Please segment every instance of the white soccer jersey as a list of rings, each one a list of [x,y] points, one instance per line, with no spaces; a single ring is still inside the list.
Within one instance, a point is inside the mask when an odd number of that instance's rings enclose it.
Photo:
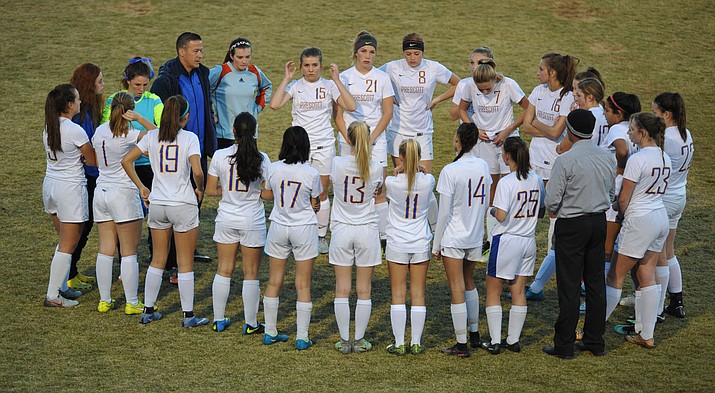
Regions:
[[[420,133],[432,133],[434,129],[431,110],[427,110],[432,98],[437,82],[445,84],[449,83],[452,73],[444,66],[437,62],[425,59],[415,68],[410,67],[405,59],[400,59],[385,64],[379,68],[390,76],[397,104],[394,108],[392,120],[389,126],[390,131],[413,137]]]
[[[626,211],[625,216],[639,217],[659,208],[664,208],[662,197],[669,185],[669,181],[671,174],[671,161],[667,154],[664,154],[660,148],[654,146],[643,148],[631,156],[628,161],[625,168],[623,177],[636,183],[635,187]]]
[[[175,140],[171,142],[158,142],[159,129],[149,130],[146,136],[139,141],[137,145],[143,153],[148,153],[154,175],[151,192],[148,201],[153,204],[169,206],[176,206],[184,204],[199,205],[191,183],[192,170],[189,158],[194,155],[200,156],[201,152],[198,138],[195,133],[180,129]]]
[[[97,186],[110,186],[136,189],[136,187],[127,174],[121,164],[122,159],[136,144],[140,131],[130,127],[126,136],[114,137],[111,130],[108,122],[98,126],[92,139],[92,143],[95,148],[97,159],[97,164],[99,171],[99,176],[97,180]]]
[[[366,74],[360,73],[354,66],[340,74],[340,79],[352,96],[357,106],[356,110],[352,112],[348,111],[343,111],[343,117],[346,129],[353,121],[360,120],[365,121],[369,126],[372,132],[375,128],[383,115],[382,108],[382,100],[394,96],[393,88],[389,76],[383,71],[374,67]],[[347,143],[340,133],[338,138],[341,143]],[[385,138],[385,134],[383,132],[378,139]]]
[[[292,97],[292,126],[302,126],[308,133],[312,150],[319,146],[334,146],[335,142],[334,131],[331,124],[332,108],[332,103],[340,97],[340,92],[333,81],[321,78],[315,82],[309,82],[304,78],[290,82],[285,91]]]
[[[373,196],[375,191],[382,183],[383,170],[381,163],[370,161],[370,179],[366,182],[360,178],[354,155],[342,157],[334,157],[332,169],[330,176],[333,186],[334,198],[331,213],[331,222],[339,222],[352,225],[358,225],[378,222],[379,218],[375,210]]]
[[[693,140],[690,131],[686,129],[686,141],[682,140],[677,126],[672,126],[665,129],[665,140],[664,149],[667,155],[671,158],[672,164],[672,170],[666,191],[667,195],[686,195],[686,190],[687,178],[694,152]]]
[[[448,215],[447,226],[441,240],[440,246],[464,249],[481,247],[484,235],[484,218],[490,203],[490,197],[491,177],[489,167],[484,160],[476,157],[469,153],[465,153],[460,159],[445,166],[440,173],[437,189],[441,196],[451,196],[452,200],[451,212],[440,212]]]
[[[459,81],[456,88],[452,101],[455,105],[459,106],[466,93],[464,92],[469,84],[473,84],[473,77],[468,77],[470,78],[465,78]],[[472,118],[474,114],[474,107],[472,102],[468,100],[469,105],[466,111],[468,116]],[[460,125],[462,122],[461,117],[460,120]]]
[[[485,130],[490,139],[494,139],[496,134],[510,125],[514,122],[514,117],[513,104],[517,104],[524,98],[525,94],[517,82],[510,78],[505,77],[500,81],[496,82],[494,88],[490,93],[485,95],[479,90],[474,82],[466,86],[462,99],[473,104],[474,113],[471,117],[472,121],[477,125],[479,129]],[[518,136],[518,128],[509,136]]]
[[[505,221],[496,224],[493,230],[493,235],[506,234],[525,237],[535,237],[539,209],[544,205],[545,194],[543,180],[534,171],[530,171],[527,178],[518,180],[515,171],[499,180],[496,190],[493,206],[507,213]]]
[[[389,202],[386,233],[389,247],[397,252],[406,253],[421,253],[429,251],[429,243],[432,238],[428,220],[428,214],[430,202],[434,196],[433,192],[435,180],[432,175],[418,172],[415,177],[412,192],[408,195],[406,175],[388,176],[385,181],[387,198]]]
[[[569,92],[561,99],[561,92],[563,87],[554,91],[550,91],[547,84],[541,84],[534,88],[528,99],[530,104],[534,105],[535,109],[535,118],[544,124],[550,127],[556,123],[559,116],[567,116],[574,101],[573,95]],[[532,166],[550,169],[558,155],[556,151],[557,144],[565,137],[565,129],[563,134],[555,140],[544,137],[533,137],[530,146],[530,154]]]
[[[608,150],[608,138],[609,128],[604,112],[603,108],[600,104],[596,106],[589,109],[589,110],[595,118],[596,121],[594,127],[592,135],[591,142],[595,145],[603,148]]]
[[[638,151],[638,146],[634,143],[633,143],[628,135],[628,121],[623,121],[610,127],[608,133],[606,137],[606,146],[615,156],[616,150],[613,144],[616,140],[621,139],[627,143],[628,147],[628,155],[629,157]]]
[[[261,189],[261,182],[265,180],[267,168],[270,163],[269,157],[262,151],[263,160],[261,167],[262,176],[252,182],[247,186],[239,180],[236,164],[231,162],[232,156],[236,153],[238,146],[234,144],[227,148],[216,151],[211,161],[208,174],[218,178],[221,184],[222,196],[217,211],[216,222],[233,229],[250,230],[266,230],[264,204],[260,197]]]
[[[85,184],[86,180],[81,160],[82,154],[79,148],[89,142],[87,135],[83,129],[69,119],[60,116],[60,133],[62,151],[52,152],[49,148],[47,141],[48,136],[46,130],[43,131],[43,141],[46,153],[46,177],[62,181],[81,182]]]
[[[282,161],[277,161],[269,165],[266,177],[265,188],[274,192],[274,205],[269,218],[273,222],[288,226],[296,226],[317,224],[317,219],[311,203],[311,198],[317,198],[323,191],[318,171],[307,163],[297,164],[286,164]]]

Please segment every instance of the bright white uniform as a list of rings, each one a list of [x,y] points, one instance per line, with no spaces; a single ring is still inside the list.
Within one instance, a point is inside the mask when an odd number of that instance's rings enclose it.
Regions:
[[[349,266],[372,266],[379,265],[382,259],[378,226],[379,219],[374,206],[374,192],[382,183],[382,164],[372,161],[370,165],[370,178],[367,183],[359,177],[359,172],[353,155],[345,157],[334,157],[331,178],[334,192],[333,207],[331,213],[331,235],[329,258],[329,263],[334,265]]]
[[[81,160],[82,154],[79,148],[89,142],[87,135],[81,127],[65,117],[60,117],[60,130],[62,151],[52,152],[49,148],[47,141],[48,134],[43,130],[43,139],[46,155],[46,173],[43,183],[43,197],[44,209],[47,213],[57,215],[60,222],[75,223],[80,223],[88,220],[88,201],[85,176]]]
[[[481,256],[481,249],[484,232],[484,220],[487,210],[490,205],[489,190],[491,186],[491,178],[487,163],[482,159],[478,158],[467,152],[460,159],[445,166],[440,173],[437,188],[441,198],[449,198],[451,205],[447,208],[441,208],[439,212],[438,224],[432,249],[433,254],[438,251],[444,256],[461,259],[466,257],[468,260],[475,261]]]
[[[528,99],[530,104],[534,105],[535,109],[535,118],[544,124],[551,127],[556,123],[559,116],[567,116],[574,101],[573,96],[571,92],[566,93],[562,99],[561,94],[563,87],[554,91],[550,91],[547,84],[542,84],[535,87]],[[565,130],[555,141],[545,137],[533,137],[529,149],[531,160],[531,164],[544,179],[548,181],[552,166],[557,156],[556,149],[557,145],[565,136]]]
[[[608,138],[609,128],[604,112],[603,108],[600,104],[596,106],[588,109],[596,119],[593,131],[591,141],[595,145],[601,147],[605,149],[609,149]]]
[[[690,131],[686,129],[686,139],[684,142],[676,125],[665,129],[665,138],[664,149],[666,154],[671,158],[672,168],[671,175],[665,193],[662,198],[669,220],[669,229],[676,229],[679,220],[685,207],[687,178],[694,152],[693,140]]]
[[[124,170],[121,164],[121,160],[136,144],[140,131],[130,127],[126,136],[114,137],[108,122],[98,126],[91,141],[97,153],[97,164],[99,171],[93,204],[95,222],[113,221],[117,223],[132,221],[143,218],[144,215],[138,190]]]
[[[222,196],[217,211],[214,241],[225,244],[232,244],[239,243],[248,247],[261,247],[265,245],[266,227],[264,204],[260,197],[261,189],[260,185],[265,179],[270,159],[265,153],[261,152],[263,159],[261,166],[262,176],[252,182],[247,186],[240,181],[235,164],[230,163],[238,148],[235,144],[229,147],[215,152],[208,170],[208,174],[219,179],[222,190]]]
[[[474,84],[472,76],[468,78],[465,78],[459,81],[455,90],[455,93],[452,99],[452,103],[458,106],[460,105],[463,98],[465,94],[465,90],[469,84]],[[466,111],[469,117],[472,118],[474,114],[474,107],[471,101]],[[459,120],[461,125],[462,122],[461,117]]]
[[[607,149],[615,156],[616,152],[615,146],[612,144],[617,140],[622,139],[627,143],[628,149],[628,154],[629,158],[633,154],[638,151],[638,146],[631,141],[627,133],[628,131],[628,121],[624,121],[610,127],[606,136],[606,140],[605,144]],[[618,212],[617,212],[611,207],[606,213],[607,221],[612,222],[616,222]],[[617,175],[616,180],[616,185],[615,190],[617,196],[620,192],[622,181],[622,175]],[[615,251],[618,251],[617,241]]]
[[[281,259],[286,259],[292,251],[296,260],[306,260],[318,256],[318,242],[317,219],[311,203],[311,198],[317,198],[323,191],[318,171],[307,163],[297,164],[285,164],[283,160],[269,164],[264,188],[274,191],[274,205],[270,215],[271,225],[268,231],[265,251],[268,255]]]
[[[626,211],[622,229],[619,236],[619,253],[634,258],[642,258],[646,251],[661,252],[668,233],[668,220],[661,196],[666,192],[671,174],[671,161],[667,154],[663,153],[659,147],[645,147],[630,157],[624,171],[624,179],[630,180],[636,183]]]
[[[515,171],[502,178],[497,185],[493,206],[507,213],[505,221],[498,223],[494,228],[490,255],[487,267],[487,275],[507,280],[511,280],[518,276],[529,276],[533,275],[536,252],[535,234],[539,209],[543,206],[545,194],[543,180],[534,171],[530,171],[527,178],[519,180]]]
[[[486,131],[489,138],[493,140],[498,132],[503,130],[514,122],[513,104],[517,104],[526,96],[517,82],[505,76],[501,81],[496,82],[493,91],[485,95],[479,90],[474,82],[468,84],[462,96],[462,100],[472,103],[475,112],[471,117],[472,122],[476,124],[478,128]],[[491,141],[487,142],[480,139],[477,144],[477,148],[472,150],[475,155],[487,161],[492,174],[509,174],[509,169],[501,157],[501,147],[496,145]],[[508,136],[519,136],[518,128]]]
[[[432,237],[428,220],[428,213],[431,200],[434,196],[433,192],[435,180],[432,175],[418,172],[415,177],[412,192],[408,195],[406,175],[388,176],[385,181],[387,198],[389,202],[389,208],[386,232],[387,238],[386,256],[389,261],[401,263],[406,263],[410,262],[389,259],[390,252],[405,254],[424,254],[428,257],[418,263],[429,259],[429,247]]]
[[[410,67],[405,59],[399,59],[385,64],[379,68],[386,72],[390,77],[395,95],[396,103],[392,119],[387,131],[388,153],[395,157],[399,156],[398,150],[400,141],[404,138],[415,138],[421,145],[423,159],[432,160],[433,152],[431,137],[434,130],[432,112],[427,109],[431,101],[437,83],[448,84],[453,73],[439,63],[431,60],[425,59],[415,68]]]
[[[292,81],[286,88],[286,93],[292,97],[292,126],[302,126],[308,134],[310,142],[310,164],[317,169],[321,175],[329,175],[332,159],[335,155],[335,138],[331,120],[333,107],[332,103],[337,101],[340,96],[340,92],[333,81],[321,78],[315,82],[309,82],[304,78]]]
[[[340,79],[347,88],[358,106],[354,112],[344,111],[343,116],[346,129],[353,121],[360,120],[365,121],[373,132],[383,115],[382,106],[382,100],[395,96],[389,75],[374,66],[368,73],[363,75],[354,66],[340,74]],[[372,159],[380,163],[383,167],[387,167],[387,152],[386,131],[377,138],[372,148]],[[351,148],[340,132],[338,136],[341,156],[347,156],[351,155]]]

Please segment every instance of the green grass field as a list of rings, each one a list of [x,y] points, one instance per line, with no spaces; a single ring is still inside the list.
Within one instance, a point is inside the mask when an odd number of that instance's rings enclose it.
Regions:
[[[338,2],[219,2],[200,7],[193,1],[108,1],[26,2],[2,1],[4,38],[1,51],[0,113],[4,151],[0,157],[1,235],[0,298],[3,321],[0,325],[0,391],[302,391],[712,391],[715,381],[715,308],[711,300],[715,278],[711,258],[713,254],[715,168],[712,105],[715,99],[711,73],[715,62],[715,2],[695,0],[680,4],[659,0],[647,2],[604,0],[596,3],[582,0],[539,2],[516,0],[487,3],[460,1],[365,1],[344,7]],[[363,354],[341,355],[331,347],[339,337],[333,314],[334,277],[325,255],[318,259],[314,276],[311,335],[318,345],[305,352],[295,351],[292,342],[266,347],[257,336],[241,336],[242,314],[240,267],[234,277],[227,313],[238,322],[225,333],[217,334],[207,327],[191,331],[180,328],[179,292],[165,278],[159,300],[166,319],[146,326],[120,312],[97,313],[98,290],[85,294],[75,309],[47,309],[42,306],[56,234],[42,209],[41,188],[45,165],[41,139],[45,95],[55,85],[66,82],[77,65],[91,60],[104,69],[105,97],[119,89],[119,75],[130,56],[150,56],[156,66],[175,56],[174,41],[182,31],[196,31],[204,38],[205,64],[212,67],[223,59],[228,42],[240,34],[254,41],[254,61],[277,86],[282,77],[282,66],[310,44],[323,48],[325,64],[336,62],[342,71],[349,67],[352,38],[366,28],[380,40],[377,65],[401,57],[401,37],[409,31],[421,32],[426,42],[425,57],[441,62],[462,78],[468,75],[468,52],[483,44],[493,49],[500,70],[517,81],[527,93],[537,84],[536,71],[540,55],[551,50],[579,56],[582,69],[591,64],[603,73],[608,94],[618,90],[638,93],[645,108],[658,91],[678,91],[685,96],[696,152],[690,175],[688,203],[676,240],[676,252],[683,267],[687,318],[680,320],[670,317],[656,329],[657,348],[649,351],[626,343],[608,327],[606,335],[608,355],[598,359],[586,353],[569,362],[542,355],[541,346],[550,343],[558,308],[554,280],[546,288],[546,301],[531,304],[522,336],[522,353],[492,356],[481,350],[465,360],[443,356],[438,350],[454,341],[449,309],[449,290],[442,265],[433,261],[428,278],[428,319],[423,341],[429,350],[422,356],[392,357],[382,349],[392,341],[389,318],[389,283],[385,264],[377,268],[373,293],[373,315],[367,334],[377,350]],[[214,257],[214,263],[196,265],[196,313],[201,316],[212,317],[211,289],[216,252],[212,239],[216,200],[205,201],[198,248]],[[259,146],[276,160],[282,131],[290,124],[289,108],[261,115]],[[452,158],[451,137],[457,123],[449,123],[446,102],[435,108],[435,174]],[[295,334],[294,289],[288,284],[283,290],[278,328]],[[97,247],[95,230],[80,263],[80,270],[93,275]],[[140,254],[140,294],[149,254],[143,242]],[[474,275],[483,303],[485,290],[483,264]],[[544,253],[546,229],[542,222],[538,232],[539,260]],[[612,323],[625,319],[633,310],[621,307],[612,315]],[[123,302],[121,284],[114,282],[113,295]],[[268,263],[264,263],[260,277],[264,288]],[[481,333],[488,334],[482,307]]]

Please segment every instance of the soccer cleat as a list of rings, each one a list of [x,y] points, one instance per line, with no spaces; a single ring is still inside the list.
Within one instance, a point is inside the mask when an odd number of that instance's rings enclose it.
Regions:
[[[46,297],[45,298],[43,303],[45,307],[62,307],[66,308],[73,307],[80,303],[76,301],[71,299],[64,298],[64,297],[60,295],[54,299],[50,299]]]
[[[626,341],[643,347],[647,349],[651,349],[655,348],[655,344],[653,338],[646,340],[641,337],[640,334],[634,335],[629,335],[626,335]]]
[[[470,346],[474,349],[480,348],[481,343],[479,331],[474,331],[476,332],[469,332]]]
[[[207,325],[209,322],[207,318],[199,318],[194,316],[192,317],[183,318],[182,323],[182,327],[187,328],[192,328],[200,326]]]
[[[96,279],[95,277],[87,276],[81,273],[79,273],[74,277],[77,279],[82,282],[89,284],[96,284]]]
[[[656,316],[656,323],[661,323],[665,321],[665,314],[664,312]],[[636,324],[636,321],[635,316],[631,316],[625,321],[629,324],[634,325]]]
[[[334,347],[337,350],[343,354],[347,354],[351,353],[352,349],[351,341],[342,339],[336,343]]]
[[[80,291],[84,292],[91,291],[94,287],[90,284],[82,281],[77,277],[67,280],[67,284],[69,288],[76,291]]]
[[[670,305],[666,307],[665,312],[670,315],[674,316],[678,318],[684,318],[685,316],[684,306],[683,306],[681,302],[680,305],[678,305],[674,306]]]
[[[83,293],[80,291],[69,288],[65,291],[59,290],[59,294],[66,299],[74,300],[81,296]]]
[[[98,312],[104,313],[108,312],[116,307],[116,303],[114,299],[112,299],[108,302],[101,300],[100,301],[97,308]]]
[[[363,338],[359,340],[354,340],[352,343],[352,352],[359,353],[366,352],[372,349],[372,345],[369,341],[364,338]]]
[[[635,305],[635,297],[634,295],[630,295],[620,299],[619,304],[622,306],[634,307]]]
[[[144,304],[141,302],[139,302],[135,305],[131,305],[133,304],[127,303],[125,305],[125,309],[124,311],[126,315],[137,315],[142,313],[143,312]]]
[[[319,253],[322,254],[327,254],[329,251],[329,245],[327,240],[326,237],[319,237]]]
[[[269,333],[264,333],[264,334],[262,342],[264,345],[269,345],[273,344],[277,342],[285,342],[290,338],[286,335],[282,334],[277,334],[274,336],[267,334]]]
[[[543,290],[538,292],[535,292],[531,291],[530,287],[527,287],[526,290],[525,295],[527,300],[542,301],[545,299],[544,293]]]
[[[231,319],[229,318],[225,318],[222,320],[214,321],[212,326],[212,330],[217,332],[221,332],[228,328],[231,324]]]
[[[264,325],[260,323],[255,327],[248,324],[244,323],[243,330],[243,334],[246,335],[259,334],[264,333],[265,329]]]
[[[311,339],[297,339],[296,342],[296,350],[306,350],[315,344],[314,343]]]
[[[583,297],[587,296],[586,295],[586,291],[585,284],[582,280],[580,287],[580,295]]]
[[[614,326],[614,330],[617,334],[626,335],[633,334],[635,333],[635,329],[634,325],[628,324],[622,324]]]
[[[441,349],[441,352],[445,354],[464,358],[470,357],[470,352],[468,348],[466,342],[465,344],[461,344],[461,349],[459,343],[452,346],[453,347],[445,348]]]
[[[387,346],[386,351],[389,353],[402,356],[406,354],[407,352],[404,344],[397,347],[394,343]]]
[[[424,346],[420,344],[412,344],[410,348],[410,353],[414,355],[417,355],[422,354],[426,350],[425,346]]]
[[[142,312],[138,321],[142,324],[148,324],[153,321],[162,319],[163,315],[160,313],[155,311],[152,313],[148,313]]]
[[[490,342],[485,342],[481,343],[481,348],[493,355],[498,355],[501,351],[500,345],[499,343],[493,344]]]
[[[521,349],[518,340],[516,343],[510,344],[507,343],[506,339],[503,339],[500,345],[501,348],[508,350],[512,352],[519,353]]]

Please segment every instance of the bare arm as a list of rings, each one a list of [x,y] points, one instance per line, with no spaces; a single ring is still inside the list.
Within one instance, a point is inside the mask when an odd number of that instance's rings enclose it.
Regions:
[[[547,126],[543,123],[536,119],[531,124],[538,129],[542,134],[544,136],[554,140],[558,139],[563,133],[566,126],[566,116],[559,116],[553,126]]]
[[[631,180],[623,178],[623,181],[620,193],[618,197],[618,205],[619,211],[621,215],[625,214],[631,200],[636,183]]]
[[[131,110],[129,110],[123,114],[123,118],[130,121],[136,121],[140,123],[147,131],[158,128],[154,123],[150,122],[145,118],[139,114]]]
[[[134,162],[143,155],[142,150],[135,146],[125,155],[121,162],[123,168],[129,177],[138,189],[139,189],[141,198],[148,207],[148,198],[151,191],[142,183],[137,174],[134,166]]]
[[[616,154],[615,154],[617,162],[616,173],[622,175],[624,171],[627,161],[629,157],[629,151],[628,142],[622,139],[616,139],[612,144],[616,150]]]
[[[292,79],[296,71],[294,62],[291,60],[286,63],[284,69],[284,77],[279,86],[273,93],[270,103],[270,109],[276,110],[282,108],[291,98],[290,94],[286,93],[285,89]]]
[[[370,140],[371,144],[375,142],[378,137],[384,132],[386,128],[389,124],[392,118],[393,114],[393,99],[390,97],[386,98],[383,98],[381,102],[382,114],[381,118],[376,126],[372,131],[370,136]]]
[[[523,110],[518,118],[511,124],[503,130],[502,130],[495,135],[494,142],[497,146],[501,146],[506,138],[520,126],[524,123],[526,112],[529,106],[528,99],[524,96],[519,102],[519,104]]]
[[[463,100],[460,101],[458,117],[464,123],[470,123],[472,122],[467,110],[469,108],[470,102]]]
[[[218,183],[218,177],[209,174],[207,177],[205,194],[208,196],[218,196],[218,197],[222,196],[222,189]]]
[[[355,102],[352,96],[347,89],[344,84],[340,81],[339,76],[339,70],[337,64],[331,64],[330,67],[331,78],[339,90],[340,94],[336,101],[344,110],[350,111],[354,111],[357,107]]]
[[[204,174],[202,168],[201,169],[200,155],[196,154],[189,157],[190,164],[191,164],[193,178],[195,185],[196,183],[195,193],[199,202],[203,200],[204,188]]]
[[[97,166],[97,160],[95,151],[89,142],[85,143],[79,149],[82,154],[84,158],[84,164],[91,166]]]
[[[545,135],[532,124],[535,120],[535,106],[528,102],[528,106],[524,113],[524,117],[523,124],[521,130],[527,134],[537,137],[544,137]]]
[[[460,78],[455,74],[453,72],[448,82],[448,83],[452,85],[449,89],[440,95],[434,98],[430,103],[427,110],[430,110],[439,103],[445,100],[449,99],[453,97],[456,90],[456,87],[459,82]]]

